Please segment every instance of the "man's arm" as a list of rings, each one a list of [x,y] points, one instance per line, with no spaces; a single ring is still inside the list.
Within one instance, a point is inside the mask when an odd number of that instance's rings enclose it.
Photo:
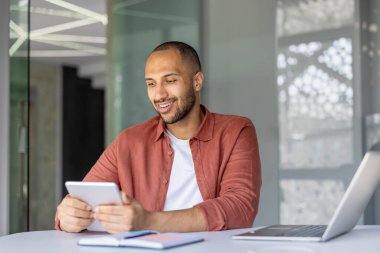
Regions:
[[[205,218],[201,210],[197,207],[193,207],[193,208],[175,211],[157,212],[152,213],[150,226],[151,225],[153,230],[158,230],[164,232],[174,231],[179,232],[188,232],[207,231],[207,223]]]
[[[225,166],[220,184],[220,190],[216,198],[203,201],[197,205],[202,211],[207,221],[208,226],[208,230],[221,230],[237,228],[251,227],[257,213],[259,201],[261,184],[261,169],[258,144],[255,129],[251,121],[246,121],[245,125],[239,132],[231,152],[228,158],[228,162]]]
[[[95,213],[95,219],[99,220],[100,224],[106,228],[107,232],[116,233],[134,230],[154,230],[162,232],[188,232],[203,231],[207,230],[207,221],[199,208],[195,207],[188,209],[173,211],[149,212],[144,209],[137,201],[131,198],[127,197],[125,193],[122,194],[124,205],[120,206],[99,206]]]

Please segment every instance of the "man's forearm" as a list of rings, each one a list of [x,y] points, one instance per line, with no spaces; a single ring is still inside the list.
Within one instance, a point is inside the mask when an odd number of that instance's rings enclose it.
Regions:
[[[193,208],[181,210],[173,211],[151,212],[148,216],[146,223],[147,229],[156,230],[162,232],[184,232],[207,231],[207,221],[199,207],[193,207]]]

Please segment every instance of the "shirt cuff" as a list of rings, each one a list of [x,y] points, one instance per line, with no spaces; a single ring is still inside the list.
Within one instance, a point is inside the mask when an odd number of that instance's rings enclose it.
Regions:
[[[199,208],[200,208],[201,211],[206,219],[207,225],[207,230],[210,231],[214,231],[223,230],[227,229],[226,224],[226,222],[223,216],[219,210],[217,205],[214,200],[207,200],[203,202],[195,206]]]

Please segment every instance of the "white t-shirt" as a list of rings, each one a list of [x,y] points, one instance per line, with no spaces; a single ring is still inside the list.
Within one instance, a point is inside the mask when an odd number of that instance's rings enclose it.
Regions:
[[[164,211],[177,210],[183,209],[190,208],[199,203],[203,201],[196,179],[195,170],[190,147],[189,140],[182,140],[178,139],[168,131],[167,132],[171,142],[171,146],[174,151],[174,159],[173,163],[169,182],[169,186],[166,198],[164,207]]]

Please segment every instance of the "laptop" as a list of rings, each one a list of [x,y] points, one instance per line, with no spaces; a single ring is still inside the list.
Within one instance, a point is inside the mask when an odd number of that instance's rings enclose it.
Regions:
[[[375,191],[380,180],[380,151],[368,151],[361,162],[352,180],[328,225],[273,225],[245,233],[232,236],[232,239],[257,240],[294,241],[314,241],[316,242],[327,241],[344,233],[348,232],[355,226]]]

